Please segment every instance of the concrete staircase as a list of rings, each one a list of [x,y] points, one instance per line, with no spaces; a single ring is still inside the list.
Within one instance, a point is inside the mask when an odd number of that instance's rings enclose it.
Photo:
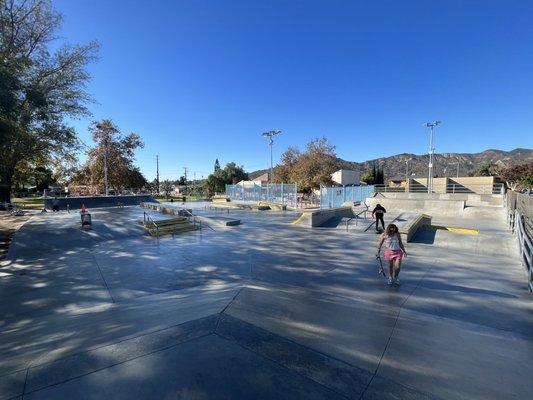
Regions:
[[[176,217],[174,218],[160,220],[146,219],[143,224],[145,228],[149,235],[154,236],[160,236],[170,234],[174,234],[197,230],[198,228],[197,224],[190,223],[186,217]]]

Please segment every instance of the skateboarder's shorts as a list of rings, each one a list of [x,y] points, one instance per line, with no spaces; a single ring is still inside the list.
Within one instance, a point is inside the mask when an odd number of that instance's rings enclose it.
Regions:
[[[384,252],[385,260],[390,261],[400,260],[401,261],[403,257],[403,252],[400,250],[398,250],[384,249]]]

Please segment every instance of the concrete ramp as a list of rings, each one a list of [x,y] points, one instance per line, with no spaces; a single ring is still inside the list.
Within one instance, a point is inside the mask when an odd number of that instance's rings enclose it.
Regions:
[[[290,223],[294,225],[299,225],[313,227],[318,227],[327,225],[329,221],[334,219],[351,218],[355,216],[354,212],[352,207],[346,206],[348,207],[341,207],[328,209],[324,209],[308,211],[303,212],[301,216],[297,219]]]
[[[420,228],[430,226],[432,217],[426,214],[408,213],[401,213],[391,222],[398,226],[399,231],[403,239],[407,242],[411,242],[416,233]]]

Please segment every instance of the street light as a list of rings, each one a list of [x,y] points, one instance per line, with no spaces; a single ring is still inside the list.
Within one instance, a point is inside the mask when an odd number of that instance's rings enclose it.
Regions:
[[[408,178],[409,172],[409,161],[411,161],[411,158],[409,158],[405,161],[406,165],[406,169],[405,174],[406,184],[405,188],[406,192],[408,191],[409,183],[409,176]]]
[[[424,123],[423,126],[429,128],[430,130],[429,152],[428,179],[428,193],[433,193],[433,162],[434,146],[433,141],[434,143],[434,130],[437,125],[441,124],[441,120],[436,120],[436,121]]]
[[[273,142],[273,137],[281,133],[281,131],[277,130],[273,130],[262,133],[263,138],[264,137],[268,137],[269,139],[270,153],[270,172],[269,183],[272,184],[273,168],[273,149],[272,149],[274,141]],[[269,196],[269,185],[267,185],[267,200]]]

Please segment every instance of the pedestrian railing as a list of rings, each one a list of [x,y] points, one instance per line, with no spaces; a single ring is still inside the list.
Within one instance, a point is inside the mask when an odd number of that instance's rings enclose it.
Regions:
[[[159,228],[157,224],[155,222],[150,216],[147,212],[144,212],[143,219],[143,225],[145,226],[149,233],[158,237],[159,235]]]
[[[489,194],[493,195],[500,194],[504,194],[504,184],[472,184],[464,185],[453,183],[445,185],[434,185],[432,193],[441,194]],[[428,193],[428,189],[425,185],[415,182],[411,182],[409,186],[400,186],[374,185],[374,192],[395,193]]]
[[[355,220],[355,225],[358,226],[358,222],[361,220],[366,221],[369,219],[367,215],[371,211],[367,208],[358,212],[355,216],[350,218],[346,220],[346,232],[350,231],[349,230],[350,221]],[[363,215],[363,217],[360,216]]]
[[[527,276],[528,287],[531,293],[533,290],[533,245],[532,240],[528,235],[525,228],[524,219],[518,210],[513,211],[515,212],[508,212],[508,224],[510,229],[517,237],[519,247],[520,259],[525,269]]]

